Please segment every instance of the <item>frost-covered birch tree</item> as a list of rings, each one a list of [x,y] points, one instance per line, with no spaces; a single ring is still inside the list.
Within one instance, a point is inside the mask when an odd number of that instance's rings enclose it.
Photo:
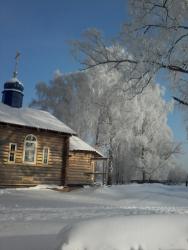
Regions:
[[[29,106],[37,107],[41,108],[50,112],[58,118],[63,121],[75,130],[82,138],[87,138],[87,133],[88,131],[84,128],[90,128],[91,125],[88,119],[90,112],[91,92],[88,84],[87,75],[79,72],[75,72],[74,74],[63,74],[57,71],[54,76],[52,80],[48,84],[44,82],[39,82],[36,86],[36,97]]]
[[[137,161],[136,166],[137,171],[136,172],[140,175],[142,180],[145,181],[145,179],[149,180],[152,178],[164,178],[165,172],[167,173],[169,165],[172,164],[173,155],[180,151],[179,145],[173,142],[173,137],[172,132],[167,123],[167,117],[169,112],[172,107],[172,103],[167,103],[162,99],[163,93],[162,89],[157,85],[152,85],[143,91],[142,95],[136,96],[134,100],[133,100],[136,104],[137,121],[133,127],[132,131],[134,140],[132,143],[131,147],[133,147],[132,151],[135,152],[136,157]]]
[[[167,104],[162,97],[162,90],[158,85],[152,84],[139,95],[134,98],[130,98],[130,92],[120,90],[120,85],[125,86],[126,82],[121,71],[115,68],[111,69],[108,65],[104,65],[96,67],[91,70],[82,72],[78,72],[65,75],[59,73],[55,75],[53,80],[48,84],[44,83],[40,83],[36,85],[37,94],[36,99],[32,101],[32,106],[41,107],[48,110],[77,131],[79,136],[96,146],[105,152],[113,164],[113,178],[115,183],[124,183],[131,180],[138,172],[141,176],[145,172],[146,178],[161,177],[164,173],[169,165],[175,152],[175,146],[171,131],[167,124],[167,117],[171,104]]]
[[[188,46],[188,26],[187,22],[188,10],[188,0],[182,0],[178,1],[174,0],[128,0],[129,20],[127,23],[122,24],[122,29],[119,35],[114,38],[110,41],[106,41],[104,37],[96,30],[92,29],[85,32],[82,40],[72,42],[73,47],[77,52],[77,56],[86,68],[91,68],[100,65],[108,64],[112,67],[120,68],[124,68],[126,75],[127,81],[134,90],[135,93],[140,92],[149,84],[152,82],[152,78],[156,76],[160,72],[162,72],[170,78],[170,82],[174,85],[178,91],[177,95],[184,101],[188,102],[187,74],[188,76],[188,56],[187,52]],[[110,48],[115,45],[117,48],[117,44],[123,48],[127,53],[120,54],[114,50],[112,54]]]

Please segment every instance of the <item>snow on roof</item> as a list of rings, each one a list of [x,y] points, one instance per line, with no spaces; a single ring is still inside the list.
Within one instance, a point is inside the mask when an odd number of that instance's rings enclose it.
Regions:
[[[76,132],[74,131],[48,112],[40,110],[29,108],[14,108],[9,106],[2,103],[0,103],[0,122],[28,127],[43,129],[52,131],[70,134],[76,134]]]
[[[18,82],[19,84],[23,86],[23,84],[18,78],[14,77],[9,80],[5,82],[8,83],[13,83]]]
[[[102,154],[93,147],[88,144],[79,138],[80,137],[75,136],[71,136],[70,139],[70,151],[85,151],[94,152],[100,156],[101,157],[105,157]]]

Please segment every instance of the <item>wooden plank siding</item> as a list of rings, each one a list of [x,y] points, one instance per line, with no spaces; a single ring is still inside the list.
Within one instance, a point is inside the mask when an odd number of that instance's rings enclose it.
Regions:
[[[19,186],[23,185],[25,186],[41,184],[55,184],[60,185],[64,183],[65,179],[65,169],[67,162],[68,156],[69,136],[65,134],[57,133],[38,129],[22,128],[11,125],[6,125],[0,124],[0,186]],[[36,136],[37,140],[37,144],[36,163],[23,163],[24,153],[24,143],[25,137],[29,134]],[[8,161],[9,155],[9,143],[16,143],[17,145],[15,164]],[[43,150],[44,146],[49,148],[49,153],[48,164],[43,164]]]
[[[66,171],[66,181],[68,185],[89,185],[94,183],[94,175],[90,174],[95,171],[95,164],[93,160],[92,161],[93,155],[93,153],[85,151],[83,152],[73,151],[69,153],[69,164]]]

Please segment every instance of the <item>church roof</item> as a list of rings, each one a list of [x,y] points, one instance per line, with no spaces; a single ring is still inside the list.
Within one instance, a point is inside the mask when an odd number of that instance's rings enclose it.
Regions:
[[[103,157],[104,157],[100,152],[93,147],[88,144],[79,138],[80,137],[75,136],[71,136],[70,139],[70,151],[84,151],[93,152],[97,154],[98,156]]]
[[[52,115],[49,112],[30,108],[14,108],[9,106],[2,103],[0,103],[0,122],[3,123],[17,125],[31,128],[42,129],[57,132],[75,135],[77,133],[74,131],[62,122]]]

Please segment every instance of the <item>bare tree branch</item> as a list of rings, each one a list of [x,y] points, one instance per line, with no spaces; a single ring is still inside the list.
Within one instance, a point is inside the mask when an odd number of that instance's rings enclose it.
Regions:
[[[188,102],[186,102],[178,98],[173,96],[173,99],[179,103],[184,105],[188,106]]]

